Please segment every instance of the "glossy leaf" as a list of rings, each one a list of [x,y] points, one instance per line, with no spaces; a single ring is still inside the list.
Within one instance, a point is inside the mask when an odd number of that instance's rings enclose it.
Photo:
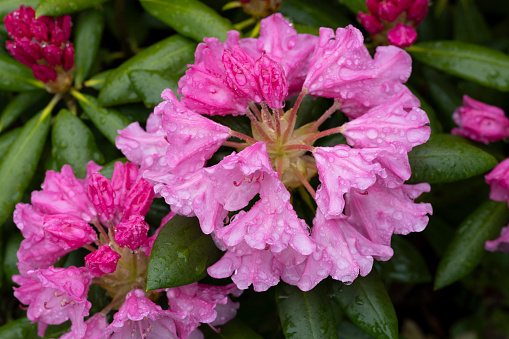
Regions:
[[[359,11],[366,13],[369,13],[365,0],[338,0],[339,3],[345,6],[350,9],[350,11],[356,15],[357,15]]]
[[[418,250],[411,243],[400,236],[392,236],[391,245],[394,251],[393,257],[388,261],[378,263],[381,268],[381,273],[384,278],[399,282],[410,283],[423,283],[431,281],[432,277],[424,259]]]
[[[10,322],[4,326],[0,327],[0,338],[5,339],[24,339],[37,338],[37,323],[32,324],[31,321],[26,318],[22,318]]]
[[[115,139],[118,134],[118,130],[123,129],[132,122],[128,118],[117,111],[112,109],[107,109],[100,106],[97,99],[91,96],[74,91],[72,91],[73,96],[77,99],[79,104],[93,123],[104,136],[115,146]]]
[[[60,16],[66,14],[72,13],[92,7],[96,7],[109,0],[71,0],[73,1],[65,0],[41,0],[39,5],[36,10],[36,15],[39,16],[47,15],[50,16]]]
[[[260,339],[264,338],[257,333],[245,323],[241,320],[237,318],[234,318],[224,325],[218,327],[219,331],[217,332],[213,331],[209,326],[204,326],[203,329],[199,328],[205,333],[205,338],[212,339]]]
[[[77,22],[74,41],[75,47],[75,69],[76,67],[75,80],[76,86],[80,87],[82,83],[89,75],[96,58],[102,36],[104,25],[104,17],[101,11],[96,10],[92,10],[84,13],[80,16]]]
[[[398,322],[395,311],[386,289],[375,270],[373,270],[367,277],[358,277],[352,284],[347,286],[337,281],[333,281],[333,300],[340,304],[348,318],[356,325],[374,338],[398,338]]]
[[[169,73],[165,72],[146,70],[136,70],[128,72],[129,78],[134,87],[136,92],[147,107],[153,107],[163,101],[161,94],[163,90],[168,88],[173,90],[174,93],[177,93],[178,85],[178,79],[171,77]]]
[[[461,0],[457,2],[454,26],[454,32],[455,40],[477,43],[484,43],[490,40],[490,32],[486,21],[483,17],[473,0]]]
[[[509,218],[509,211],[507,206],[507,202],[497,202],[488,200],[480,206],[462,222],[456,231],[454,237],[438,266],[435,281],[434,288],[438,289],[446,286],[464,277],[472,271],[480,262],[485,252],[484,246],[486,241],[495,239],[499,235],[501,227],[507,225]]]
[[[0,90],[17,91],[26,91],[40,88],[44,89],[44,84],[41,82],[35,79],[30,69],[16,60],[4,54],[0,54]]]
[[[15,204],[21,200],[23,194],[35,172],[50,126],[50,110],[45,109],[28,121],[5,155],[0,162],[0,201],[0,226],[12,214]]]
[[[97,146],[93,135],[89,128],[77,117],[67,110],[62,109],[55,118],[52,130],[52,155],[56,161],[59,169],[65,164],[71,165],[77,178],[84,178],[87,172],[86,167],[87,163],[92,160],[100,165],[104,162],[104,158]]]
[[[39,4],[40,0],[22,0],[24,1],[18,0],[4,0],[0,1],[0,17],[3,22],[3,18],[9,13],[20,8],[20,4],[24,4],[26,6],[36,7]]]
[[[89,79],[84,82],[83,84],[85,87],[89,87],[93,88],[97,90],[101,90],[107,78],[113,71],[113,69],[110,69],[96,74]]]
[[[338,327],[338,339],[371,339],[374,338],[367,334],[356,326],[346,321],[343,321]]]
[[[503,91],[509,91],[509,56],[499,51],[482,46],[458,41],[434,41],[432,42],[424,42],[415,44],[407,48],[411,55],[418,60],[430,66],[459,77],[490,87]]]
[[[0,158],[2,158],[21,131],[20,127],[10,131],[0,134]]]
[[[323,284],[316,287],[309,291],[305,292],[296,287],[281,283],[276,286],[276,300],[282,328],[286,338],[305,338],[316,339],[337,338],[336,328],[333,311],[330,305],[330,301],[324,288]]]
[[[187,64],[192,63],[196,44],[190,40],[178,35],[174,35],[147,48],[112,71],[108,76],[101,90],[98,98],[102,105],[108,106],[139,101],[140,99],[129,79],[128,72],[134,70],[155,70],[172,74],[172,76],[182,76],[187,68]]]
[[[33,105],[46,96],[46,93],[43,91],[31,91],[29,92],[25,92],[18,95],[10,101],[3,111],[0,117],[0,132],[4,130],[8,127],[24,113],[28,109]]]
[[[452,182],[462,180],[484,173],[497,165],[497,160],[490,154],[472,145],[462,138],[458,136],[445,134],[434,134],[427,143],[416,147],[409,153],[409,160],[412,170],[411,183],[425,182],[432,183],[441,183]]]
[[[295,22],[316,27],[330,27],[334,29],[346,26],[352,22],[343,14],[339,5],[333,6],[319,2],[311,2],[303,0],[284,0],[280,12],[284,15],[293,19]]]
[[[17,253],[20,247],[20,244],[24,238],[19,231],[10,236],[8,241],[5,245],[5,254],[2,267],[5,273],[8,278],[8,284],[12,286],[14,283],[12,280],[12,276],[19,273],[17,265],[18,262]]]
[[[151,290],[163,288],[174,287],[190,284],[203,278],[207,275],[206,271],[207,267],[216,262],[221,257],[221,252],[218,250],[211,237],[202,232],[197,218],[192,218],[176,215],[166,224],[160,232],[155,242],[151,253],[148,270],[147,285],[147,290]]]
[[[227,38],[226,32],[234,29],[230,21],[220,15],[202,2],[197,0],[140,0],[143,7],[150,14],[166,24],[182,35],[193,39],[201,43],[204,37],[215,37],[223,41]]]
[[[127,158],[123,157],[114,160],[104,165],[100,171],[101,174],[105,177],[111,180],[114,171],[115,163],[119,161],[125,164],[128,161]]]

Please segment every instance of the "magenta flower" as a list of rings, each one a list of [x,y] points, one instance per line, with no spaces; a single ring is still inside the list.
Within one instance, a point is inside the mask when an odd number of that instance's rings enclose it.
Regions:
[[[10,13],[3,19],[10,38],[15,41],[6,41],[6,48],[14,58],[32,69],[34,76],[45,83],[47,90],[51,93],[64,92],[72,85],[74,68],[74,53],[73,44],[69,42],[71,31],[71,17],[67,15],[60,17],[41,16],[35,19],[35,12],[33,8],[21,5],[19,9]]]
[[[238,304],[232,302],[226,295],[238,291],[233,284],[223,287],[200,285],[178,287],[184,291],[194,291],[168,297],[170,309],[164,310],[152,301],[160,295],[161,291],[145,291],[149,256],[156,235],[148,238],[149,226],[144,219],[154,197],[152,185],[138,175],[138,167],[130,163],[116,163],[112,179],[107,179],[98,172],[101,167],[91,162],[87,167],[86,179],[76,179],[71,168],[65,164],[61,173],[48,171],[41,191],[32,193],[32,205],[19,203],[14,214],[14,220],[24,236],[18,254],[20,275],[13,276],[13,281],[19,285],[13,294],[27,307],[27,318],[38,323],[38,336],[44,336],[47,325],[71,321],[71,331],[61,338],[122,338],[131,336],[142,338],[185,338],[201,334],[196,329],[200,323],[226,322],[235,316]],[[88,291],[91,284],[96,284],[105,289],[112,300],[103,310],[84,321],[84,317],[88,316],[92,305],[88,300]],[[63,255],[82,247],[92,252],[84,257],[85,267],[57,267],[53,266]],[[206,302],[206,315],[196,314],[195,305]],[[113,316],[113,322],[109,325],[105,317],[113,310],[119,310]],[[171,214],[163,220],[163,225],[175,214]],[[214,309],[217,304],[222,304],[220,309]]]
[[[507,201],[509,205],[509,159],[506,159],[501,162],[489,173],[485,177],[486,183],[490,185],[490,199],[496,201]],[[497,239],[491,241],[487,241],[484,248],[489,251],[494,251],[509,252],[509,227],[502,227],[501,233]]]
[[[475,100],[464,94],[463,101],[463,105],[455,110],[453,114],[453,119],[460,128],[453,128],[451,132],[453,134],[460,135],[467,138],[487,144],[496,141],[509,137],[509,120],[502,109]]]
[[[417,34],[415,29],[424,19],[428,11],[429,0],[367,0],[366,3],[370,13],[368,14],[361,12],[358,13],[357,19],[372,36],[377,45],[385,45],[388,43],[400,47],[408,47],[417,40]]]
[[[203,232],[212,235],[217,245],[226,252],[222,258],[207,270],[215,278],[231,277],[240,290],[253,285],[255,291],[263,291],[283,280],[308,291],[327,276],[349,283],[360,274],[364,276],[370,272],[374,259],[387,260],[391,257],[390,239],[393,233],[405,234],[424,229],[432,210],[429,204],[413,202],[421,193],[429,190],[429,184],[409,185],[403,184],[411,175],[407,152],[428,140],[430,132],[427,115],[419,107],[419,102],[403,84],[411,73],[411,59],[405,51],[393,46],[379,48],[373,60],[364,45],[361,33],[351,26],[335,31],[322,27],[319,38],[297,33],[278,13],[261,21],[260,38],[238,39],[238,32],[230,32],[225,44],[209,37],[196,49],[196,60],[179,83],[180,102],[169,89],[161,95],[166,100],[155,109],[146,132],[136,124],[129,125],[117,138],[117,144],[128,158],[144,166],[143,176],[165,200],[176,214],[198,217]],[[335,99],[331,107],[316,121],[296,127],[300,103],[307,94]],[[313,225],[308,225],[295,211],[290,198],[300,186],[317,207]],[[247,135],[208,120],[204,115],[244,115],[250,119],[252,131]],[[352,120],[340,126],[320,131],[322,124],[343,105]],[[347,143],[329,147],[315,147],[315,141],[338,132],[344,135]],[[206,162],[222,146],[237,150],[208,168]],[[285,111],[283,104],[298,93],[294,107]],[[320,183],[317,187],[310,180],[318,174]]]

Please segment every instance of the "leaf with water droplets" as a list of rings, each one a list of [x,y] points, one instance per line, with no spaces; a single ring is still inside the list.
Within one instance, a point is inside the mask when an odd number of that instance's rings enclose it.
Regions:
[[[211,326],[204,326],[200,329],[205,333],[205,338],[212,339],[260,339],[264,338],[254,331],[254,330],[241,320],[237,318],[234,318],[224,325],[220,326],[219,327],[217,332],[213,330]]]
[[[60,16],[66,14],[77,12],[81,10],[89,8],[97,7],[108,0],[41,0],[36,10],[36,16]]]
[[[189,284],[199,280],[205,277],[207,267],[216,262],[220,257],[222,253],[216,247],[210,235],[203,234],[197,218],[192,218],[176,215],[167,223],[160,232],[155,242],[151,253],[148,270],[147,285],[147,290],[151,290],[163,288],[176,287]]]
[[[350,19],[346,18],[340,4],[316,2],[311,2],[304,0],[285,0],[282,5],[280,11],[284,16],[292,18],[294,22],[309,26],[320,27],[329,27],[335,29],[338,27],[344,27],[351,23]]]
[[[436,134],[431,136],[428,142],[422,145],[415,147],[409,154],[409,160],[412,170],[412,175],[409,181],[411,183],[427,182],[430,183],[444,183],[462,180],[484,173],[497,165],[497,160],[490,154],[472,145],[464,139],[458,136],[446,134]]]
[[[509,56],[499,51],[483,46],[457,41],[433,41],[414,44],[406,49],[414,58],[430,66],[459,77],[490,87],[503,91],[509,91]]]
[[[215,37],[223,41],[227,38],[227,31],[235,29],[229,20],[221,16],[215,11],[202,2],[195,0],[140,0],[141,4],[146,11],[169,26],[182,35],[196,40],[201,43],[204,37]]]
[[[10,91],[25,91],[37,89],[43,89],[45,88],[43,83],[35,79],[30,69],[26,66],[7,55],[0,53],[0,89]]]
[[[313,338],[318,339],[337,338],[336,325],[331,305],[323,284],[318,285],[312,290],[305,292],[294,286],[281,283],[276,287],[276,300],[282,328],[286,338]]]
[[[55,118],[52,130],[52,154],[56,161],[59,169],[65,164],[70,164],[73,168],[75,175],[79,178],[84,178],[86,174],[86,165],[91,160],[99,164],[104,163],[104,158],[97,146],[93,135],[89,128],[77,117],[67,110],[62,109]]]
[[[357,278],[352,284],[348,286],[336,281],[333,282],[333,300],[337,302],[343,309],[348,318],[356,325],[374,338],[398,338],[398,322],[394,308],[386,289],[375,270],[373,270],[368,276]]]
[[[173,78],[169,72],[165,72],[150,70],[134,70],[128,72],[129,78],[134,87],[136,92],[147,107],[153,107],[163,101],[161,94],[163,90],[169,88],[175,93],[177,93],[179,77]]]
[[[507,225],[509,218],[509,211],[507,207],[507,202],[497,202],[488,200],[480,206],[462,222],[456,231],[453,239],[447,248],[445,253],[438,266],[435,281],[434,288],[438,289],[446,286],[464,277],[472,271],[480,262],[485,252],[484,246],[487,240],[493,240],[499,235],[501,227]]]

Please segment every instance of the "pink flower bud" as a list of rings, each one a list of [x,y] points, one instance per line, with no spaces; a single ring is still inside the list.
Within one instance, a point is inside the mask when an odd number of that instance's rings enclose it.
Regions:
[[[488,185],[490,185],[490,199],[496,201],[502,201],[509,200],[509,158],[501,162],[489,173],[485,176],[485,180]]]
[[[403,23],[397,23],[394,29],[389,30],[388,35],[387,35],[389,43],[398,47],[408,47],[415,42],[417,38],[417,34],[415,30],[412,26],[401,24]]]
[[[453,128],[451,133],[463,136],[473,140],[485,143],[497,141],[509,137],[509,120],[502,109],[475,100],[466,95],[463,98],[463,106],[456,109],[453,114],[453,118],[460,128]]]
[[[371,35],[374,35],[378,33],[384,29],[384,27],[378,18],[372,15],[366,14],[362,12],[359,12],[357,18],[358,20]]]
[[[85,265],[89,270],[91,274],[97,277],[115,272],[117,264],[122,255],[112,250],[109,245],[105,244],[100,247],[100,248],[93,252],[85,256]]]
[[[6,43],[6,47],[10,54],[17,60],[23,64],[29,67],[36,65],[36,59],[35,59],[21,47],[11,41],[7,41]]]
[[[131,189],[128,193],[124,202],[124,211],[123,218],[124,220],[135,214],[138,214],[143,216],[147,213],[154,198],[154,192],[151,184],[148,183],[145,179],[141,178]]]
[[[390,22],[392,22],[396,20],[401,13],[403,11],[397,5],[389,1],[385,1],[385,2],[379,4],[379,18],[382,20],[386,20]]]
[[[49,45],[42,48],[42,54],[44,58],[49,64],[52,67],[54,67],[62,64],[62,59],[63,51],[61,48],[54,45]]]
[[[48,66],[42,65],[36,65],[32,67],[32,71],[35,77],[36,78],[46,83],[50,81],[55,81],[57,77],[57,72],[52,68]]]
[[[65,71],[69,71],[74,65],[74,52],[73,45],[72,43],[68,43],[65,48],[64,52],[63,53],[63,67]]]
[[[127,247],[132,250],[136,249],[144,243],[147,239],[149,225],[144,221],[144,217],[137,214],[135,214],[130,216],[128,220],[124,220],[117,225],[115,229],[115,234],[114,238],[118,245],[122,247]]]
[[[115,207],[114,202],[115,194],[110,181],[100,174],[101,173],[96,172],[91,175],[89,180],[88,191],[88,195],[92,203],[97,210],[100,221],[112,220],[114,216]]]
[[[92,227],[81,219],[67,214],[57,214],[55,215],[45,215],[43,223],[44,232],[47,239],[63,248],[65,250],[76,249],[86,244],[93,242],[97,237],[95,232]]]
[[[242,93],[246,97],[258,103],[262,101],[255,75],[253,74],[254,60],[242,50],[239,46],[235,46],[232,50],[225,50],[222,58],[226,73],[228,78],[227,79],[229,85],[238,92]]]
[[[270,108],[280,108],[284,107],[284,100],[288,94],[288,84],[284,70],[280,65],[268,57],[264,51],[261,57],[255,62],[254,69],[254,74],[258,80],[259,87],[264,100]]]
[[[380,0],[367,0],[366,3],[368,9],[370,13],[376,16],[378,16],[379,7],[380,3]],[[362,13],[361,11],[360,13]]]
[[[414,0],[412,4],[410,5],[408,10],[407,13],[407,20],[412,21],[414,21],[414,25],[418,25],[424,19],[428,12],[429,0]]]

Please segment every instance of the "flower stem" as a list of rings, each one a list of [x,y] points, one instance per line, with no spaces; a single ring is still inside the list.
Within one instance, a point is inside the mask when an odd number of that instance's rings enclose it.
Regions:
[[[293,172],[301,182],[306,189],[313,199],[316,193],[315,191],[306,179],[300,172],[299,170],[294,167],[292,167],[292,170]]]
[[[231,136],[238,138],[245,141],[253,144],[257,142],[257,140],[251,137],[244,134],[230,129],[229,133],[230,133]]]
[[[307,93],[307,89],[303,88],[303,89],[299,95],[291,112],[288,123],[288,126],[284,133],[283,138],[283,143],[286,143],[287,140],[290,135],[291,131],[293,131],[295,126],[297,114],[297,112],[301,103],[303,99]]]
[[[339,127],[334,128],[319,132],[319,133],[312,135],[309,137],[303,140],[303,142],[307,143],[311,143],[323,137],[333,134],[341,133],[344,131],[344,127],[343,126],[339,126]]]
[[[306,134],[307,133],[313,132],[317,130],[320,125],[335,112],[339,109],[341,105],[338,101],[334,101],[333,105],[307,130]]]

